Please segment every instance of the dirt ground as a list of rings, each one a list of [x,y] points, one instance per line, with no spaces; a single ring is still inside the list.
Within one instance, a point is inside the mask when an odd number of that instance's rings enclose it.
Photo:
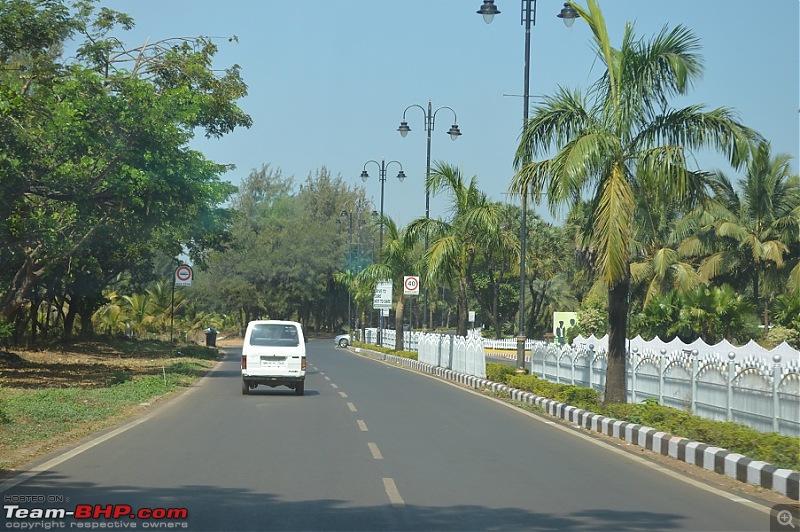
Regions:
[[[135,352],[128,352],[117,349],[103,343],[86,342],[75,345],[48,348],[39,350],[19,350],[0,353],[0,373],[4,387],[30,389],[75,387],[88,388],[106,386],[118,371],[137,375],[152,373],[160,369],[165,359],[163,353],[143,351]]]

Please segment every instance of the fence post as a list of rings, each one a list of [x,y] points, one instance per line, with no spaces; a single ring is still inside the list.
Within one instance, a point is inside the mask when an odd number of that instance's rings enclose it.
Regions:
[[[727,398],[727,421],[732,423],[733,419],[732,403],[733,399],[733,382],[735,378],[735,362],[734,364],[735,353],[732,351],[727,354],[729,359],[728,366]]]
[[[573,348],[573,357],[571,360],[571,385],[575,386],[575,364],[577,359],[579,355],[577,349]]]
[[[781,356],[776,353],[773,357],[774,364],[773,369],[773,432],[778,433],[780,426],[779,420],[780,404],[779,391],[781,379]]]
[[[699,361],[698,358],[699,352],[696,348],[691,351],[692,360],[691,381],[691,406],[690,410],[692,415],[696,415],[697,386]]]
[[[589,347],[589,385],[590,389],[594,389],[593,375],[594,353],[594,344],[589,344],[588,349]]]
[[[556,383],[560,385],[560,366],[561,360],[564,355],[564,347],[562,346],[556,358],[555,370],[556,376]]]
[[[449,354],[448,359],[447,368],[453,370],[453,363],[455,344],[455,336],[449,336]]]
[[[630,354],[631,358],[631,404],[637,404],[636,395],[636,373],[638,358],[638,347],[633,347]]]
[[[660,351],[661,355],[659,363],[659,380],[658,403],[663,406],[664,377],[666,362],[666,355],[667,351],[663,347]]]

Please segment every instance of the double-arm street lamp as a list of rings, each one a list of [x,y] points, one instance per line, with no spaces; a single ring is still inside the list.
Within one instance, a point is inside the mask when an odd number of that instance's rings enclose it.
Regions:
[[[368,164],[373,163],[379,167],[379,180],[381,185],[380,210],[379,249],[379,258],[383,250],[383,235],[384,199],[384,190],[388,166],[394,163],[398,165],[400,169],[396,177],[401,182],[406,178],[401,163],[395,160],[387,162],[382,158],[380,162],[374,160],[370,160],[365,163],[360,177],[365,183],[369,177],[369,175],[366,168]]]
[[[341,211],[340,218],[336,220],[336,224],[341,224],[341,219],[347,218],[348,230],[348,241],[347,266],[346,271],[350,274],[360,271],[363,267],[361,237],[362,233],[361,228],[364,223],[364,213],[368,211],[371,205],[373,209],[371,213],[375,217],[379,214],[374,209],[374,205],[371,201],[362,198],[358,198],[347,202]],[[353,327],[352,319],[350,286],[348,289],[348,327]],[[353,236],[356,232],[357,240],[354,257],[353,250]],[[354,217],[357,227],[354,231]]]
[[[379,178],[381,185],[380,215],[379,242],[379,248],[378,257],[382,257],[383,249],[384,208],[384,190],[386,179],[387,169],[390,164],[397,164],[400,168],[396,178],[402,182],[406,177],[403,171],[401,163],[395,160],[387,162],[382,158],[379,164],[376,160],[370,160],[365,163],[360,177],[365,183],[369,177],[366,168],[368,164],[373,163],[379,167]],[[382,346],[383,324],[383,311],[381,311],[380,320],[380,326],[378,338],[378,344]]]
[[[520,284],[519,307],[519,332],[517,338],[517,372],[524,372],[524,357],[526,337],[525,326],[525,313],[524,296],[526,288],[525,271],[527,220],[527,189],[522,192],[522,210],[520,236]],[[530,36],[531,26],[535,25],[536,9],[536,0],[521,0],[521,22],[525,27],[524,83],[523,102],[523,129],[527,126],[529,111],[530,83]],[[494,4],[494,0],[485,0],[477,13],[482,15],[486,24],[491,23],[495,15],[501,13]],[[557,17],[562,19],[567,27],[571,27],[575,20],[579,15],[568,3],[564,3],[564,7]],[[528,161],[522,161],[524,165]]]
[[[457,124],[457,117],[455,112],[452,108],[445,106],[432,110],[432,104],[429,99],[427,110],[418,104],[409,105],[404,111],[402,120],[398,129],[402,137],[405,138],[411,130],[406,120],[406,114],[408,110],[414,107],[418,108],[423,112],[425,123],[425,130],[427,134],[426,165],[426,178],[425,187],[426,195],[425,214],[426,218],[430,218],[430,197],[428,184],[428,180],[430,175],[431,157],[431,134],[435,127],[435,118],[437,113],[443,109],[448,109],[454,114],[454,122],[448,133],[454,142],[462,134]]]
[[[456,113],[451,107],[443,106],[433,110],[431,101],[429,100],[427,110],[423,107],[417,104],[410,105],[404,110],[403,117],[398,130],[404,139],[411,130],[406,120],[406,114],[408,110],[414,107],[419,109],[423,112],[425,132],[427,132],[426,161],[425,198],[425,215],[426,219],[430,218],[430,194],[429,183],[431,164],[431,134],[435,127],[435,118],[437,113],[443,109],[447,109],[453,113],[454,119],[452,126],[447,133],[454,142],[462,134],[457,124],[457,118]],[[427,290],[424,290],[423,324],[428,324],[428,295]],[[425,250],[427,250],[429,243],[428,236],[426,233],[425,242]]]

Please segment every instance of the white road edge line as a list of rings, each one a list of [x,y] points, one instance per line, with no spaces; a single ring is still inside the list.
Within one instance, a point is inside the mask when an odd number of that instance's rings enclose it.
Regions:
[[[727,500],[741,504],[769,515],[772,511],[771,507],[752,500],[739,498],[735,494],[683,475],[646,459],[617,448],[599,439],[583,434],[578,430],[560,424],[546,418],[547,414],[543,412],[540,414],[527,411],[499,399],[481,393],[475,390],[439,377],[409,368],[389,363],[385,361],[354,353],[355,356],[381,363],[388,367],[410,372],[439,382],[495,402],[545,424],[551,425],[555,428],[576,436],[657,471],[681,481],[717,495]]]
[[[51,469],[72,458],[148,420],[164,408],[171,407],[197,389],[205,379],[209,378],[210,374],[217,370],[224,360],[220,360],[214,367],[209,369],[206,375],[195,383],[184,392],[174,397],[167,398],[165,402],[141,417],[126,424],[63,453],[54,458],[20,473],[0,484],[0,494],[15,486]]]

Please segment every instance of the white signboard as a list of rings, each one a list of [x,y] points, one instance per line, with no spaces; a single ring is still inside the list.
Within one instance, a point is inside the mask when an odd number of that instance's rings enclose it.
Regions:
[[[476,315],[475,311],[469,311],[469,315],[468,320],[470,322],[475,322],[475,319]]]
[[[420,285],[418,276],[404,276],[404,295],[419,295],[419,287]]]
[[[386,280],[384,281],[380,281],[376,283],[375,292],[373,302],[373,308],[378,309],[392,309],[392,280]]]
[[[193,274],[192,268],[187,265],[181,265],[176,268],[175,273],[175,286],[190,286],[192,282]]]

